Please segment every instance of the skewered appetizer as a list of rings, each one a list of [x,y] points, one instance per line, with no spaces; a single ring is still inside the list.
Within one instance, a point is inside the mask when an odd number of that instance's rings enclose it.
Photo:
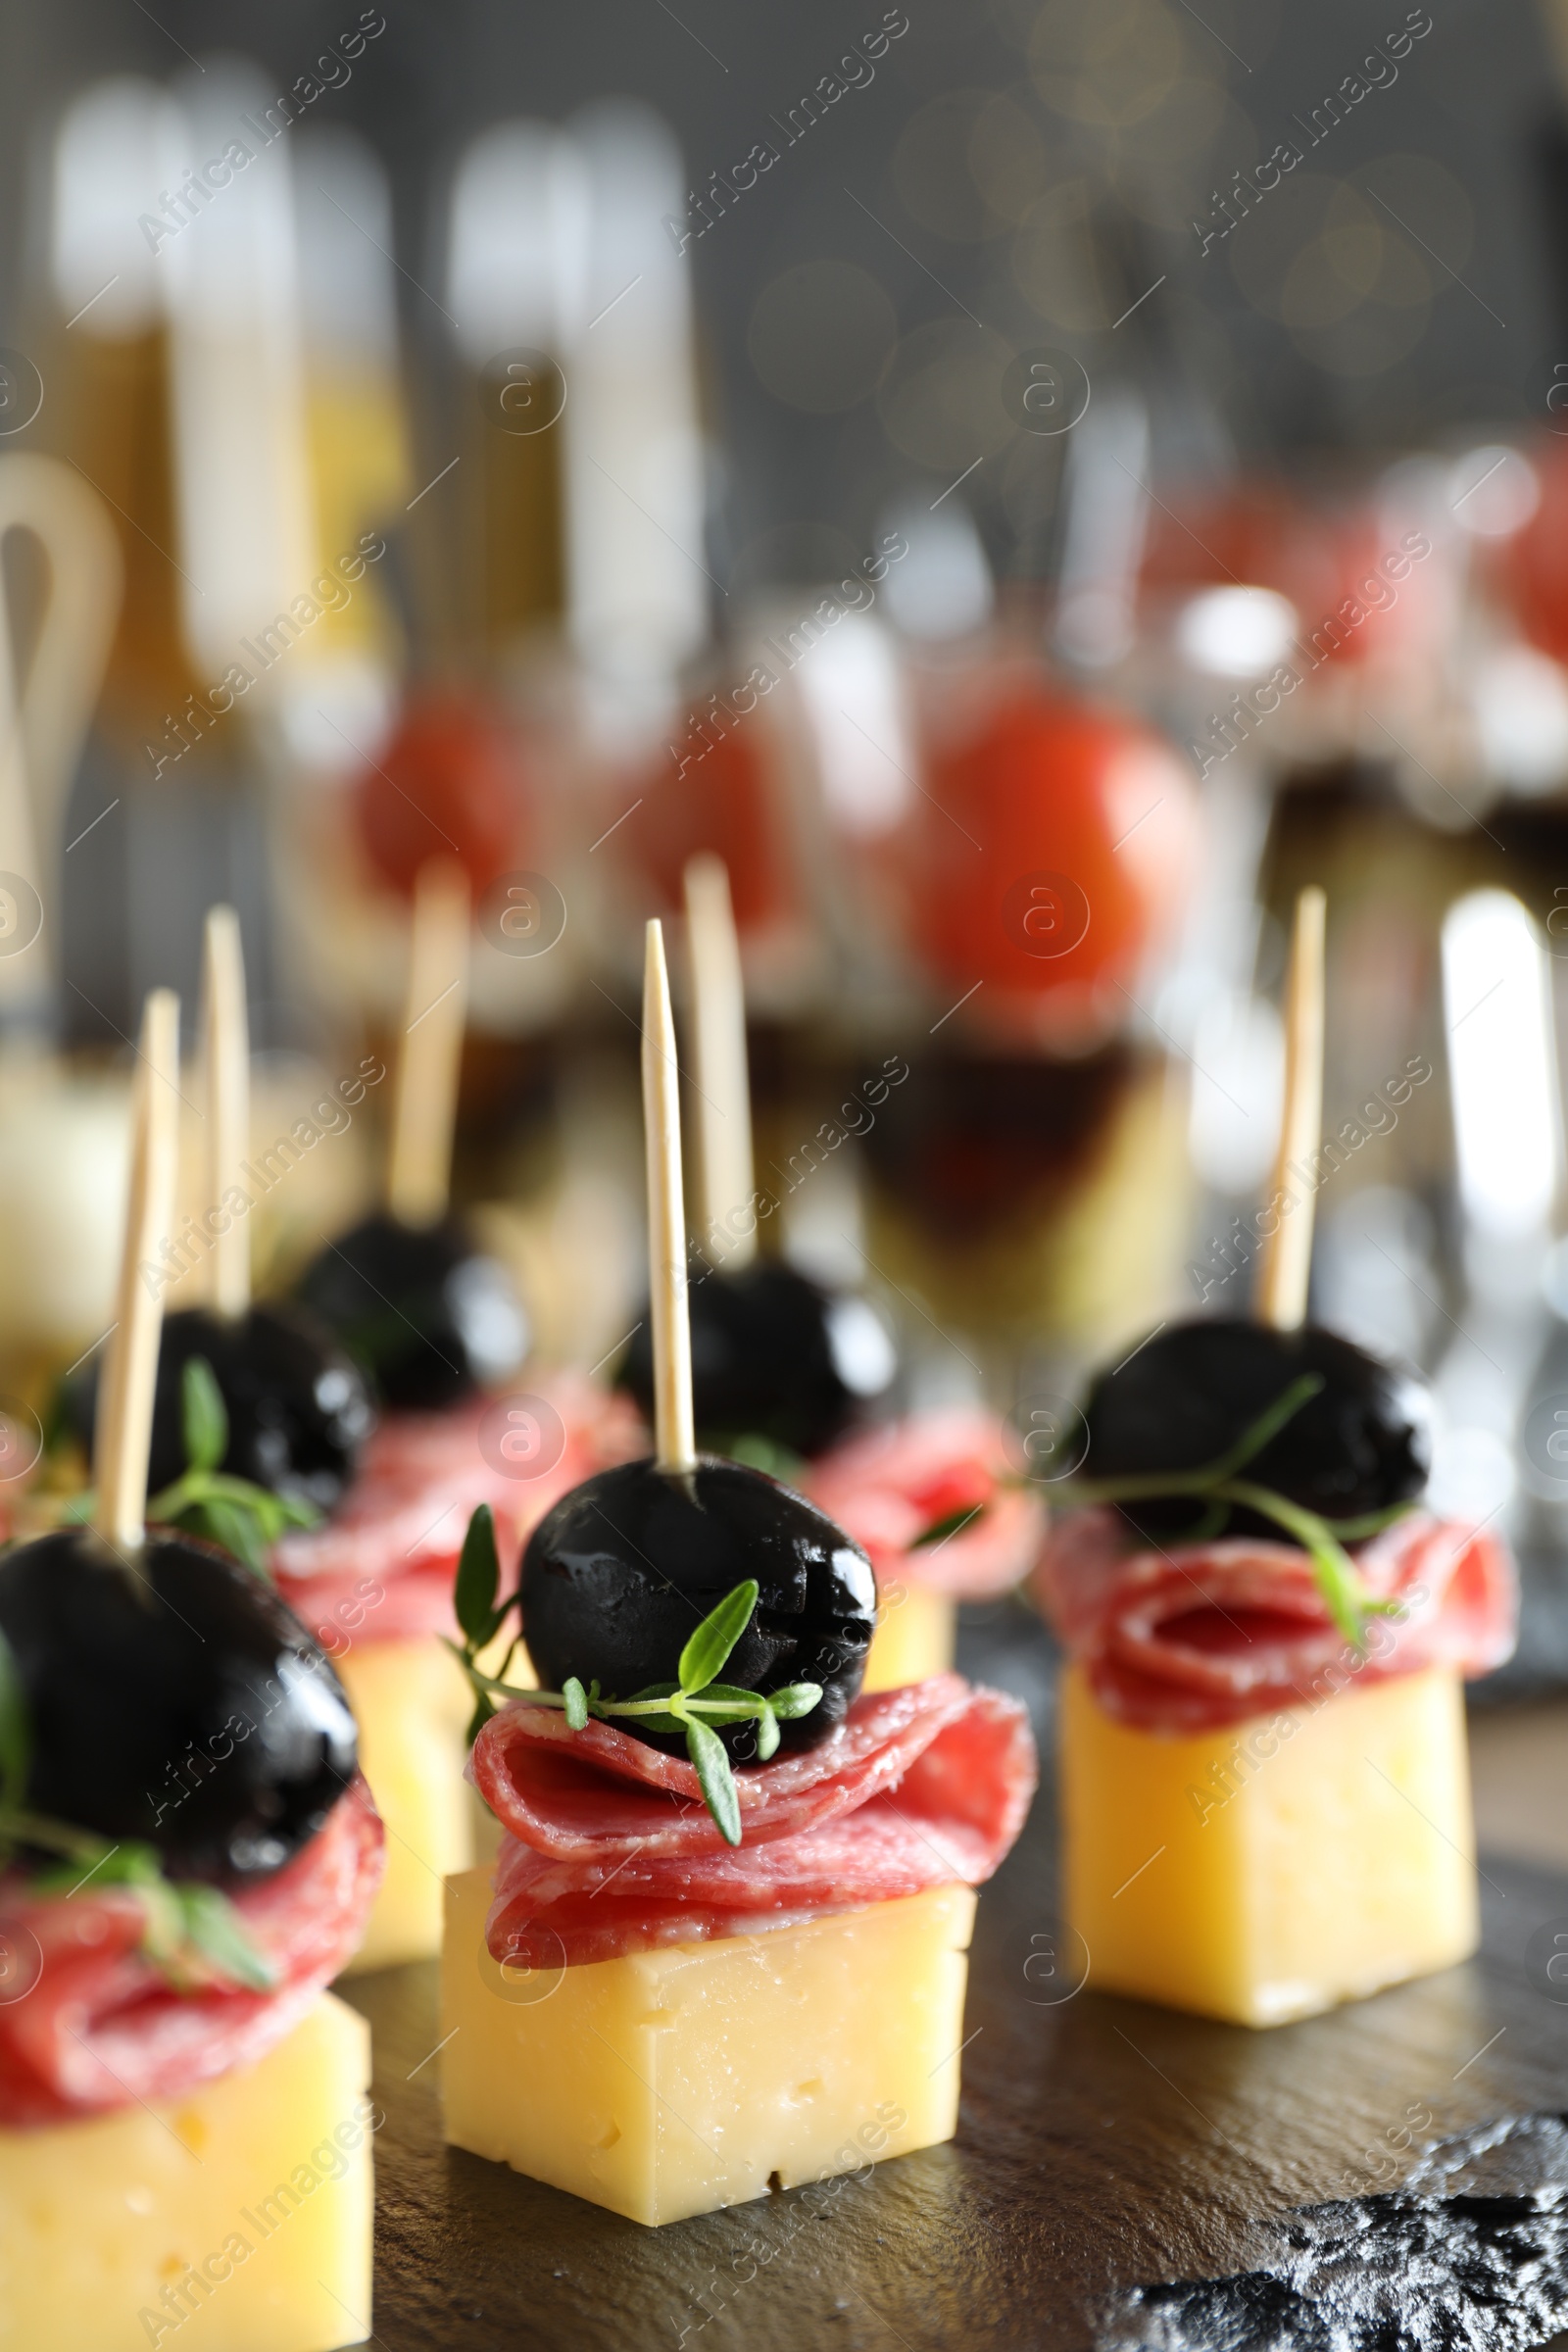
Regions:
[[[1070,1354],[1098,1350],[1178,1269],[1186,1219],[1185,1126],[1158,1041],[1128,1024],[1173,946],[1198,860],[1198,798],[1166,745],[1140,720],[1041,679],[1036,662],[1004,647],[958,673],[945,661],[914,668],[920,785],[883,852],[905,968],[923,977],[931,1003],[917,1066],[866,1137],[868,1244],[890,1278],[917,1293],[937,1321],[1036,1352],[1044,1336]]]
[[[386,1207],[323,1249],[297,1285],[298,1299],[353,1353],[384,1407],[422,1413],[466,1402],[518,1368],[527,1346],[523,1311],[500,1263],[476,1250],[449,1210],[451,1156],[468,969],[469,900],[466,878],[455,864],[426,864],[415,895],[407,1016],[397,1071]]]
[[[1093,1984],[1257,2027],[1304,2016],[1466,1958],[1477,1942],[1478,1919],[1461,1681],[1500,1663],[1514,1644],[1512,1565],[1494,1533],[1421,1508],[1430,1456],[1427,1396],[1420,1381],[1304,1320],[1308,1201],[1299,1201],[1263,1265],[1259,1320],[1196,1323],[1163,1330],[1090,1388],[1083,1474],[1059,1490],[1072,1508],[1052,1527],[1036,1588],[1068,1651],[1060,1728],[1066,1916],[1088,1945]],[[1303,1010],[1321,967],[1321,894],[1302,894],[1293,977],[1288,1114],[1280,1167],[1304,1164],[1317,1120],[1319,1010]]]
[[[867,1690],[891,1689],[944,1671],[954,1663],[956,1599],[1007,1591],[1023,1578],[1039,1550],[1045,1512],[1014,1475],[1002,1423],[976,1407],[916,1413],[872,1433],[857,1427],[893,1382],[897,1358],[873,1308],[858,1296],[831,1293],[790,1266],[754,1258],[756,1219],[741,964],[726,874],[718,860],[703,857],[686,868],[686,895],[694,982],[696,1090],[710,1261],[689,1291],[696,1429],[708,1446],[787,1476],[867,1547],[883,1589],[877,1633],[864,1675]],[[647,1415],[654,1405],[652,1326],[646,1317],[631,1342],[619,1378]]]
[[[875,1583],[864,1551],[809,1502],[746,1465],[698,1456],[693,1430],[673,1044],[659,925],[651,924],[644,1025],[658,1456],[600,1473],[561,1500],[528,1540],[517,1600],[542,1690],[518,1697],[475,1663],[509,1618],[487,1516],[475,1516],[458,1584],[467,1664],[481,1703],[471,1775],[505,1831],[496,1867],[450,1880],[443,1960],[443,2097],[448,2140],[654,2226],[950,2138],[956,2127],[962,2005],[974,1894],[1018,1835],[1035,1783],[1033,1750],[1022,1709],[951,1674],[875,1697],[859,1688],[874,1622]]]
[[[368,1969],[434,1955],[441,1936],[441,1878],[473,1858],[474,1807],[462,1779],[470,1697],[440,1637],[457,1633],[452,1591],[465,1528],[475,1506],[485,1502],[515,1545],[558,1495],[591,1470],[632,1449],[631,1416],[583,1383],[549,1381],[512,1409],[484,1394],[517,1368],[527,1325],[501,1265],[476,1251],[447,1211],[459,1063],[465,1019],[468,918],[466,887],[453,868],[425,868],[416,894],[408,1011],[397,1078],[387,1208],[324,1250],[299,1285],[302,1303],[331,1327],[386,1409],[338,1506],[324,1525],[286,1532],[270,1554],[280,1592],[336,1660],[362,1727],[365,1767],[392,1835],[386,1876],[357,1965]]]
[[[161,1497],[181,1483],[190,1467],[191,1368],[201,1366],[201,1390],[216,1388],[219,1450],[200,1465],[209,1477],[201,1506],[173,1514],[261,1569],[261,1537],[313,1521],[340,1500],[375,1416],[361,1374],[330,1334],[291,1304],[252,1302],[249,1231],[240,1203],[249,1204],[244,1173],[249,1150],[249,1056],[243,961],[238,921],[232,907],[211,908],[206,923],[203,1020],[207,1211],[193,1227],[206,1252],[209,1302],[163,1317],[149,1444],[148,1481]],[[62,1394],[64,1421],[86,1447],[99,1410],[100,1372],[97,1360]],[[262,1493],[244,1496],[224,1485],[234,1480]]]
[[[541,1476],[517,1475],[507,1429],[482,1449],[486,1406],[466,1369],[456,1393],[466,1400],[442,1413],[390,1413],[378,1427],[364,1373],[350,1351],[295,1302],[251,1301],[248,1228],[241,1216],[208,1218],[210,1303],[167,1317],[160,1348],[151,1439],[152,1515],[212,1538],[259,1572],[271,1571],[281,1593],[338,1665],[360,1720],[365,1766],[394,1832],[385,1878],[356,1964],[368,1968],[433,1954],[440,1936],[440,1872],[471,1857],[473,1805],[461,1780],[468,1695],[438,1637],[456,1631],[451,1592],[464,1525],[480,1499],[518,1537],[559,1492],[609,1456],[595,1449],[599,1402],[586,1387],[534,1400],[538,1415],[553,1414],[561,1460],[545,1459]],[[228,1202],[249,1150],[249,1054],[239,930],[231,909],[215,908],[208,919],[203,1030],[208,1199]],[[429,971],[431,923],[451,945],[448,904],[428,901],[417,991],[441,992]],[[68,1398],[68,1413],[85,1437],[99,1391],[95,1371]],[[438,1313],[415,1335],[436,1362],[454,1344]],[[414,1252],[439,1245],[439,1234],[399,1227]],[[434,1094],[450,1106],[455,1070],[433,1075]],[[410,1076],[403,1070],[403,1118],[412,1120]],[[462,1036],[461,1003],[449,1047]]]
[[[864,1298],[828,1290],[786,1263],[756,1258],[757,1219],[742,967],[728,875],[718,858],[694,857],[684,871],[693,988],[694,1061],[708,1263],[689,1293],[693,1396],[698,1431],[716,1451],[740,1449],[792,1460],[817,1453],[841,1436],[890,1385],[897,1363],[888,1334]],[[654,1408],[655,1365],[651,1318],[645,1314],[632,1336],[620,1372],[620,1383],[650,1419]]]
[[[498,1260],[478,1250],[456,1219],[418,1226],[379,1211],[328,1246],[302,1275],[298,1288],[299,1302],[341,1341],[387,1408],[420,1414],[460,1405],[515,1371],[525,1350],[526,1325],[509,1278]]]
[[[371,2196],[368,2037],[364,2023],[322,1989],[356,1947],[380,1874],[383,1832],[358,1769],[355,1719],[325,1656],[261,1579],[205,1542],[142,1525],[160,1308],[138,1276],[172,1209],[178,1006],[162,990],[149,999],[142,1039],[130,1213],[98,1430],[96,1520],[18,1545],[0,1561],[0,2205],[27,2229],[0,2233],[0,2346],[128,2352],[194,2323],[191,2339],[248,2352],[330,2352],[369,2327]]]
[[[783,1261],[763,1261],[734,1249],[691,1286],[691,1314],[694,1396],[698,1427],[721,1451],[761,1442],[758,1449],[799,1458],[813,1455],[837,1440],[886,1388],[895,1368],[891,1346],[871,1307],[855,1295],[832,1292]],[[646,1314],[627,1348],[620,1382],[647,1416],[653,1407],[653,1351]]]
[[[440,1938],[440,1875],[471,1859],[472,1826],[461,1776],[466,1694],[436,1635],[451,1630],[451,1580],[466,1508],[512,1483],[486,1474],[479,1446],[479,1382],[514,1370],[523,1351],[524,1328],[500,1267],[475,1253],[448,1212],[450,1158],[466,994],[468,892],[461,872],[427,864],[415,885],[409,994],[396,1087],[387,1207],[321,1251],[298,1284],[299,1300],[340,1338],[389,1413],[332,1522],[282,1542],[274,1554],[280,1587],[337,1659],[365,1729],[365,1758],[394,1837],[387,1873],[359,1963],[368,1969],[432,1955]]]

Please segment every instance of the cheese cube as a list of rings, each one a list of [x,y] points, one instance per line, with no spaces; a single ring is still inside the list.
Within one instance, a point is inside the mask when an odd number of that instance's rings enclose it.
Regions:
[[[882,1588],[875,1630],[866,1662],[863,1689],[872,1691],[901,1688],[952,1669],[955,1657],[956,1607],[951,1595],[896,1581]]]
[[[544,1931],[533,1974],[500,1970],[484,1944],[490,1875],[476,1870],[450,1881],[442,1967],[443,2098],[447,2140],[650,2226],[682,2220],[949,2139],[956,2131],[967,1951],[976,1900],[971,1889],[955,1885],[764,1935],[693,1942],[596,1963],[552,1968]]]
[[[370,2329],[372,2178],[368,2027],[337,1999],[323,1994],[287,2038],[260,2062],[182,2097],[36,2131],[0,2132],[0,2352],[147,2352],[147,2346],[178,2344],[179,2352],[325,2352],[364,2341]]]
[[[357,1973],[435,1956],[440,1947],[443,1878],[470,1866],[474,1853],[470,1796],[463,1776],[466,1757],[465,1736],[474,1703],[463,1670],[437,1638],[431,1637],[356,1643],[334,1662],[359,1724],[361,1765],[387,1830],[386,1867],[360,1951],[350,1968]]]
[[[1477,1947],[1479,1929],[1462,1691],[1454,1672],[1437,1669],[1342,1690],[1332,1696],[1192,1737],[1166,1738],[1118,1723],[1102,1710],[1079,1668],[1063,1678],[1060,1743],[1066,1918],[1088,1945],[1090,1985],[1260,2028],[1302,2017],[1460,1961]]]

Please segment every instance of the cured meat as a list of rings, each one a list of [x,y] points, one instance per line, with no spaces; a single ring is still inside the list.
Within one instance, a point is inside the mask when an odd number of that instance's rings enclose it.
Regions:
[[[1349,1682],[1374,1682],[1443,1664],[1473,1677],[1509,1656],[1516,1637],[1517,1594],[1512,1564],[1504,1544],[1489,1530],[1414,1511],[1357,1548],[1356,1567],[1371,1595],[1398,1604],[1393,1613],[1369,1618],[1366,1653],[1358,1655],[1335,1626],[1303,1551],[1287,1544],[1244,1538],[1176,1546],[1168,1552],[1144,1548],[1114,1509],[1098,1507],[1071,1513],[1053,1530],[1034,1579],[1035,1591],[1069,1651],[1083,1666],[1104,1711],[1139,1728],[1175,1736],[1204,1731],[1330,1694]]]
[[[666,1944],[761,1931],[952,1883],[978,1884],[992,1874],[1019,1833],[1036,1784],[1036,1759],[1024,1710],[1017,1702],[950,1674],[897,1690],[861,1696],[823,1745],[737,1771],[744,1843],[727,1847],[707,1811],[693,1767],[597,1720],[573,1735],[559,1712],[520,1702],[492,1719],[476,1741],[470,1773],[505,1829],[487,1938],[497,1959],[541,1945],[574,1964]]]
[[[274,1548],[273,1565],[280,1593],[333,1656],[341,1656],[356,1639],[386,1640],[458,1633],[452,1606],[453,1578],[471,1511],[484,1501],[494,1510],[504,1572],[510,1577],[532,1527],[560,1496],[597,1469],[644,1449],[640,1425],[627,1402],[564,1375],[538,1391],[560,1415],[566,1441],[560,1460],[534,1479],[511,1476],[482,1440],[494,1400],[482,1399],[447,1413],[388,1415],[367,1445],[360,1473],[339,1510],[321,1527],[285,1536]]]
[[[1046,1527],[1046,1510],[1036,1492],[1021,1484],[1022,1458],[1003,1422],[978,1408],[964,1406],[918,1413],[841,1445],[809,1465],[802,1490],[865,1547],[880,1582],[901,1581],[966,1599],[1006,1592],[1028,1573],[1038,1554]],[[973,1520],[931,1545],[916,1545],[924,1531],[969,1512]]]
[[[234,1898],[234,1906],[254,1942],[272,1960],[280,1979],[273,1991],[260,1992],[217,1983],[182,1993],[139,1951],[145,1916],[137,1896],[124,1887],[37,1897],[14,1878],[0,1880],[0,1944],[33,1981],[26,1991],[0,2004],[0,2128],[33,2128],[114,2110],[136,2101],[172,2098],[258,2060],[280,2041],[357,1948],[384,1864],[384,1831],[363,1779],[355,1780],[316,1838],[281,1872]]]

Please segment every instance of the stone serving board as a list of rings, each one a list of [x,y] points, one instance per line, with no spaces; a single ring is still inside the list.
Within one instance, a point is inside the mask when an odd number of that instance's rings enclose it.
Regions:
[[[1556,1931],[1568,1955],[1568,1880],[1484,1859],[1485,1948],[1475,1963],[1313,2021],[1260,2034],[1073,1987],[1072,1945],[1054,1914],[1054,1802],[1048,1779],[1021,1843],[982,1897],[971,1965],[960,2126],[954,2144],[876,2167],[869,2177],[776,2195],[710,2217],[651,2231],[441,2143],[434,1967],[408,1968],[351,1982],[347,1994],[373,2023],[378,2102],[375,2342],[386,2352],[959,2352],[991,2347],[1117,2352],[1426,2352],[1426,2347],[1543,2345],[1568,2324],[1568,1988],[1546,1975]],[[961,1663],[1026,1697],[1048,1737],[1054,1659],[1034,1621],[1004,1603],[966,1622]]]

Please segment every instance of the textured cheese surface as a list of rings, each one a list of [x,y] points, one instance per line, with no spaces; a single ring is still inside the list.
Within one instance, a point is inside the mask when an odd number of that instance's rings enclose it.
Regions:
[[[956,1602],[949,1595],[895,1582],[883,1588],[882,1606],[866,1661],[863,1689],[871,1691],[903,1688],[953,1668],[956,1641]]]
[[[145,2352],[150,2345],[177,2345],[180,2352],[325,2352],[366,2339],[370,2327],[372,2178],[368,2027],[342,2003],[324,1994],[288,2038],[261,2062],[186,2097],[34,2132],[0,2132],[0,2352]]]
[[[1118,1724],[1102,1711],[1078,1668],[1064,1677],[1060,1738],[1067,1918],[1088,1944],[1090,1984],[1256,2027],[1309,2015],[1462,1960],[1476,1947],[1479,1930],[1462,1692],[1456,1674],[1440,1669],[1343,1690],[1315,1707],[1299,1706],[1195,1737],[1168,1739]]]
[[[440,1948],[443,1878],[468,1867],[474,1858],[471,1795],[463,1778],[466,1755],[465,1735],[474,1702],[460,1666],[438,1639],[433,1636],[408,1640],[357,1642],[335,1663],[359,1724],[361,1765],[387,1829],[386,1868],[353,1973],[434,1957]]]
[[[482,1936],[491,1893],[488,1874],[477,1870],[450,1881],[443,1963],[443,2101],[449,2141],[651,2226],[680,2220],[946,2140],[956,2131],[967,1949],[976,1902],[972,1890],[956,1885],[770,1934],[689,1944],[568,1968],[552,1967],[542,1936],[534,1971],[508,1979],[490,1958]]]

